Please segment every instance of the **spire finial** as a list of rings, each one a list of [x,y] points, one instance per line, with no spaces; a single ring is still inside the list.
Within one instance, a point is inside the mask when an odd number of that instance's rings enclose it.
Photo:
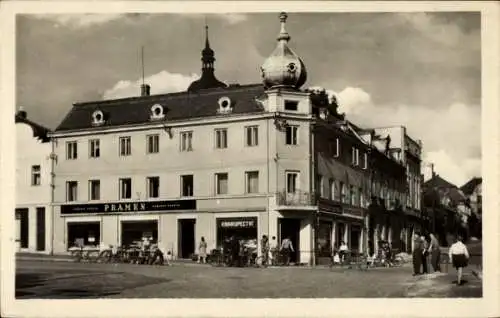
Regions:
[[[285,26],[288,15],[287,16],[286,12],[281,12],[279,17],[281,25],[281,28],[280,33],[278,37],[278,41],[284,40],[285,41],[289,41],[290,39],[290,37],[286,30]]]
[[[208,26],[209,25],[205,24],[205,31],[206,35],[205,33],[206,37],[205,46],[206,48],[210,48],[208,33]]]

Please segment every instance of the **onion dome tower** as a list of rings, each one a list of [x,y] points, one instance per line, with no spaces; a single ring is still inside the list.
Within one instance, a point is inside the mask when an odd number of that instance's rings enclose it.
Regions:
[[[202,73],[201,78],[191,83],[188,88],[188,92],[193,92],[204,89],[215,88],[224,88],[228,86],[226,84],[217,80],[214,74],[214,64],[215,60],[214,53],[210,46],[208,36],[208,26],[205,26],[206,36],[205,47],[202,51],[202,59],[201,57],[202,65]]]
[[[266,88],[289,88],[297,90],[304,84],[307,78],[307,74],[305,66],[303,62],[288,46],[288,44],[290,37],[285,28],[287,17],[286,13],[282,12],[279,17],[281,24],[281,30],[277,39],[278,43],[276,48],[271,55],[271,56],[266,59],[261,68],[263,83]]]

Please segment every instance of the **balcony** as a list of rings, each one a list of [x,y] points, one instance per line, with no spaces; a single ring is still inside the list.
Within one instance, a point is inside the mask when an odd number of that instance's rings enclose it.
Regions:
[[[316,209],[316,195],[317,194],[298,190],[292,193],[289,193],[284,190],[276,193],[277,205],[279,206],[292,207],[296,207],[300,208],[307,207]]]

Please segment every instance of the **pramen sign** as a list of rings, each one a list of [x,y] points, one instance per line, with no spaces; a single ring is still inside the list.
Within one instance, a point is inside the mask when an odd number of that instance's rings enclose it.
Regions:
[[[130,212],[147,212],[162,211],[185,210],[196,210],[196,200],[172,200],[170,201],[150,201],[128,202],[116,202],[93,204],[81,204],[61,205],[61,214],[76,214],[87,213],[100,214]]]

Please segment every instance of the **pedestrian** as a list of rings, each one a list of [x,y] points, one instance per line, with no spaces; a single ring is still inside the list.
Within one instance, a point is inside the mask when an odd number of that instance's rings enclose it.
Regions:
[[[423,243],[419,234],[415,233],[413,241],[412,262],[413,260],[413,276],[419,275],[421,274],[420,269],[421,269],[422,253],[422,243]]]
[[[422,244],[422,255],[421,253],[422,260],[422,264],[423,274],[428,274],[428,251],[429,245],[427,240],[425,236],[423,235],[421,236]]]
[[[270,249],[271,263],[274,265],[276,265],[277,261],[278,248],[278,244],[275,236],[273,236],[271,241],[269,245]]]
[[[290,262],[291,253],[294,252],[294,249],[291,241],[289,237],[288,236],[282,241],[281,250],[285,259],[285,265],[288,266]]]
[[[430,244],[428,250],[431,256],[431,264],[433,268],[434,272],[441,272],[440,265],[440,256],[441,252],[439,244],[439,242],[434,234],[430,233]]]
[[[344,264],[346,260],[346,257],[348,252],[348,248],[347,244],[343,241],[341,241],[339,251],[339,253],[341,264]]]
[[[207,253],[207,244],[203,236],[202,235],[201,240],[199,246],[199,252],[198,263],[206,263]]]
[[[467,247],[463,244],[461,235],[457,235],[456,242],[452,244],[449,250],[449,257],[452,262],[453,266],[457,269],[457,285],[462,285],[462,280],[463,268],[467,266],[469,257],[469,253]]]
[[[239,253],[240,255],[240,245],[239,240],[236,236],[232,236],[231,241],[231,266],[239,266],[240,260]]]
[[[269,242],[267,235],[263,235],[261,242],[262,263],[263,266],[267,266],[268,264],[270,247]]]

